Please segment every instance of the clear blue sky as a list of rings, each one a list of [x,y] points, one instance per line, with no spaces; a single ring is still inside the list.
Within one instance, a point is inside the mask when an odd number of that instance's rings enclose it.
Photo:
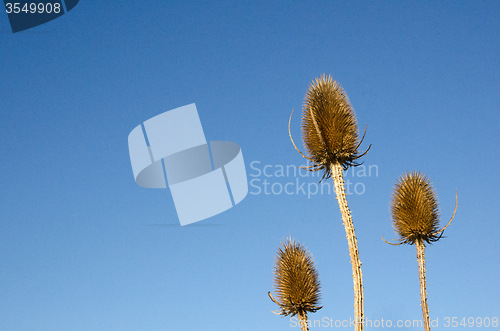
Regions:
[[[414,246],[389,246],[379,238],[396,239],[390,220],[389,201],[394,182],[404,171],[419,170],[431,177],[439,199],[443,224],[453,213],[455,189],[460,197],[456,217],[441,240],[426,249],[428,294],[431,321],[438,318],[438,330],[462,329],[444,326],[446,317],[500,318],[499,216],[500,38],[500,3],[496,1],[397,2],[303,1],[188,2],[184,1],[81,1],[71,12],[49,23],[12,35],[6,14],[0,15],[0,188],[0,331],[72,330],[76,331],[149,330],[292,330],[289,320],[270,313],[278,307],[266,296],[273,287],[274,254],[282,239],[290,235],[305,245],[314,256],[322,285],[322,310],[308,316],[313,319],[349,320],[353,315],[352,277],[347,242],[337,202],[333,194],[306,195],[308,185],[313,190],[318,177],[274,176],[280,166],[305,164],[288,139],[287,123],[292,108],[296,108],[291,131],[300,146],[300,108],[311,80],[323,73],[331,74],[345,89],[356,112],[361,131],[368,124],[364,147],[373,146],[365,158],[365,177],[360,167],[345,175],[352,185],[348,199],[358,239],[365,289],[365,315],[372,320],[421,320],[417,259]],[[208,140],[232,140],[241,146],[250,184],[248,196],[233,209],[190,226],[180,227],[169,190],[143,189],[134,183],[126,139],[135,126],[159,113],[195,102]],[[305,183],[306,194],[264,194],[264,179],[277,191],[288,183]],[[258,175],[267,164],[267,176]],[[491,326],[471,329],[500,330]]]

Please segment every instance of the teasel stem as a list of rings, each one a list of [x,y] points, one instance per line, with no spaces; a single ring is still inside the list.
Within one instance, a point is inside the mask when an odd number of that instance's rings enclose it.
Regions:
[[[330,165],[331,174],[334,184],[338,203],[340,208],[348,242],[350,256],[353,274],[354,292],[355,327],[355,331],[363,331],[364,327],[364,315],[363,302],[364,298],[363,293],[363,287],[361,265],[359,257],[359,253],[357,245],[357,241],[350,211],[347,202],[342,171],[342,166],[338,163]]]
[[[301,326],[301,331],[309,331],[308,325],[307,322],[308,320],[306,312],[303,312],[298,314]]]
[[[424,328],[426,331],[430,331],[430,327],[429,312],[427,301],[426,280],[425,275],[426,271],[425,266],[425,245],[422,240],[418,240],[415,242],[417,253],[417,258],[419,266],[420,293],[421,299],[421,305],[423,318]]]

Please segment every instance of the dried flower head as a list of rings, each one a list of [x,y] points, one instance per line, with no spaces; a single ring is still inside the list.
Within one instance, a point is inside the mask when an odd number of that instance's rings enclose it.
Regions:
[[[340,164],[344,170],[361,164],[354,161],[367,153],[369,149],[359,156],[358,149],[364,137],[359,142],[357,120],[354,111],[345,92],[340,85],[329,76],[322,75],[314,80],[310,86],[304,102],[302,117],[302,134],[305,147],[309,156],[300,153],[312,163],[308,170],[313,171],[324,170],[323,178],[330,178],[330,166],[336,163]]]
[[[451,219],[443,229],[439,230],[439,211],[437,197],[430,181],[425,175],[418,172],[408,172],[400,177],[396,183],[393,193],[390,209],[394,228],[399,235],[399,244],[407,243],[411,245],[417,241],[431,243],[440,239],[444,230],[451,222],[455,214],[457,205],[455,205],[455,211]]]
[[[320,286],[319,277],[311,254],[301,245],[290,238],[286,242],[282,242],[282,247],[278,248],[274,276],[275,274],[274,282],[277,293],[277,301],[269,291],[269,298],[279,305],[281,309],[278,314],[286,316],[289,315],[294,316],[298,314],[300,316],[305,316],[307,312],[314,312],[322,308],[317,305],[320,299]]]

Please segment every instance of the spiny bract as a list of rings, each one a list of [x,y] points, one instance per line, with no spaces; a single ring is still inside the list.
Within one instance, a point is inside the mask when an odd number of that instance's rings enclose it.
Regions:
[[[391,206],[391,214],[394,228],[400,236],[399,242],[404,243],[413,244],[417,240],[429,243],[436,241],[441,237],[437,235],[440,232],[438,228],[439,224],[439,214],[437,197],[430,181],[427,177],[419,172],[408,172],[400,177],[396,183],[392,197]]]
[[[311,171],[325,170],[324,178],[330,178],[330,164],[339,163],[345,171],[348,167],[359,165],[355,160],[367,153],[358,154],[358,148],[360,144],[358,141],[358,131],[357,120],[353,109],[346,94],[340,85],[329,76],[322,75],[320,79],[316,78],[309,87],[304,103],[302,117],[302,132],[304,144],[307,151],[312,162]]]
[[[280,315],[303,315],[308,312],[314,312],[320,309],[317,305],[320,299],[320,286],[319,277],[311,255],[304,247],[290,238],[277,250],[276,264],[274,273],[275,275],[274,281],[277,292],[277,303],[281,308]]]

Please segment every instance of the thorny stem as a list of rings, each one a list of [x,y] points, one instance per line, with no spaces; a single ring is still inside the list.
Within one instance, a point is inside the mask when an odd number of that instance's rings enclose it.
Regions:
[[[348,242],[350,256],[353,273],[354,293],[354,299],[355,321],[358,321],[355,325],[355,331],[363,331],[364,326],[363,299],[364,301],[361,265],[359,258],[359,252],[357,246],[357,241],[350,211],[347,203],[341,165],[337,163],[331,165],[331,176],[334,182],[336,194],[342,216],[344,226],[346,231],[346,235]]]
[[[306,312],[302,312],[304,313],[298,313],[301,326],[301,330],[304,331],[309,331],[308,325],[307,322],[307,316]]]
[[[416,244],[417,256],[419,267],[420,292],[421,300],[421,304],[425,331],[430,331],[429,315],[429,311],[427,301],[426,283],[425,272],[426,272],[425,265],[425,246],[423,240],[418,240],[414,243]]]

